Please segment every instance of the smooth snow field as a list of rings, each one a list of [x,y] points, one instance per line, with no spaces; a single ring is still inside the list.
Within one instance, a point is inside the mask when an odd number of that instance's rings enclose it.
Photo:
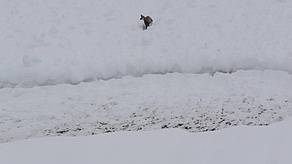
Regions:
[[[29,163],[168,163],[245,163],[292,163],[291,157],[287,153],[291,152],[291,137],[292,93],[292,1],[284,0],[185,0],[181,2],[173,0],[126,0],[122,1],[108,0],[21,0],[0,0],[0,164]],[[143,30],[143,23],[140,19],[140,14],[152,16],[154,22],[147,30]]]
[[[89,164],[93,163],[112,164],[122,163],[125,164],[147,164],[151,163],[166,164],[192,164],[196,163],[205,164],[275,164],[291,164],[292,158],[291,154],[292,150],[292,135],[291,131],[292,125],[292,120],[289,119],[268,127],[238,127],[226,129],[214,132],[200,133],[195,134],[176,129],[170,129],[157,131],[137,132],[121,132],[88,137],[65,138],[65,137],[34,139],[14,142],[10,143],[0,144],[0,155],[1,163],[14,164],[22,163],[33,164],[78,164],[82,163]]]

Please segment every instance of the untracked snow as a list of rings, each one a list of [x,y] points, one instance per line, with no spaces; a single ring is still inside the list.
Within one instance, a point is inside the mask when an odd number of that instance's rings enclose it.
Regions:
[[[34,139],[9,143],[0,144],[0,155],[1,163],[6,164],[18,163],[37,164],[78,164],[83,163],[88,164],[92,163],[113,164],[147,164],[151,163],[168,164],[192,164],[196,163],[203,164],[249,164],[253,163],[258,164],[291,164],[292,158],[291,154],[292,150],[292,120],[288,119],[280,123],[267,127],[237,127],[214,132],[200,133],[195,134],[176,129],[171,129],[159,131],[137,132],[123,132],[108,134],[104,134],[91,137],[68,138],[60,137],[41,139]]]
[[[175,72],[186,73],[198,73],[233,72],[241,69],[246,70],[274,70],[292,73],[292,2],[287,0],[243,0],[239,1],[227,0],[185,0],[181,2],[174,0],[149,1],[133,0],[116,1],[112,0],[50,0],[29,0],[17,1],[1,0],[0,21],[0,87],[30,87],[38,85],[49,85],[63,83],[77,84],[82,81],[117,78],[127,75],[136,76],[142,76],[146,74],[162,74]],[[140,14],[149,15],[154,19],[153,25],[146,30],[142,30],[142,21],[139,20]]]

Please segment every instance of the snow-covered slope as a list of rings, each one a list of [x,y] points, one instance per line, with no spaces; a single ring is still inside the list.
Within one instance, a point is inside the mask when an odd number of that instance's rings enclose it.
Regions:
[[[91,135],[106,132],[148,130],[170,128],[181,128],[193,132],[212,131],[238,125],[266,125],[280,121],[292,115],[292,9],[292,1],[284,0],[243,0],[239,1],[229,0],[185,0],[181,2],[174,0],[126,0],[122,1],[110,0],[21,0],[0,0],[0,143],[5,142],[38,137],[62,135],[73,136]],[[153,26],[143,32],[139,14],[151,15],[154,20]]]
[[[261,164],[291,164],[292,158],[291,154],[292,150],[292,120],[288,119],[280,123],[267,127],[238,127],[226,129],[214,132],[200,133],[195,134],[176,129],[171,129],[159,131],[137,132],[123,132],[108,134],[104,134],[92,137],[68,138],[61,137],[41,139],[34,139],[0,144],[0,155],[1,163],[6,164],[15,164],[19,163],[28,164],[70,164],[91,163],[114,164],[118,163],[123,164],[147,164],[151,163],[168,164],[192,164],[196,163],[205,164],[212,164],[216,163],[223,164],[248,164],[252,163]]]
[[[206,74],[198,75],[186,74],[149,75],[141,77],[125,77],[117,79],[72,85],[67,84],[52,86],[28,88],[8,88],[0,89],[0,114],[0,142],[4,142],[27,138],[62,135],[71,136],[79,136],[97,134],[106,132],[147,130],[178,127],[193,132],[211,131],[238,125],[266,125],[280,121],[292,115],[292,77],[285,72],[271,71],[239,71],[232,74],[217,73],[213,76]]]
[[[231,72],[241,69],[246,70],[278,70],[292,73],[292,20],[292,2],[284,0],[244,0],[240,1],[226,0],[185,0],[181,2],[174,0],[134,0],[117,1],[113,0],[69,0],[24,0],[20,2],[16,0],[1,0],[0,21],[0,87],[11,87],[18,86],[29,87],[37,85],[46,85],[64,83],[76,84],[82,81],[91,81],[97,79],[107,79],[120,77],[125,75],[140,76],[147,74],[160,74],[176,72],[189,73],[213,73],[218,71]],[[141,14],[150,15],[154,18],[154,26],[142,32],[142,23],[139,19]]]

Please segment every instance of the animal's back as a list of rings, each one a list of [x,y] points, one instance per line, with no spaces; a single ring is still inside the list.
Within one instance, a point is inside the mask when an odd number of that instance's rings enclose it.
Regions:
[[[146,16],[145,18],[145,22],[147,22],[149,24],[153,22],[152,18],[150,16]]]
[[[141,14],[141,16],[140,20],[143,20],[145,25],[145,29],[147,29],[148,26],[152,25],[153,20],[152,19],[150,16],[146,16],[146,17]]]

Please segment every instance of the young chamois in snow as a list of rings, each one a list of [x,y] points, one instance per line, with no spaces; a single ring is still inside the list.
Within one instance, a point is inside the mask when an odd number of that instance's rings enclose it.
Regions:
[[[146,17],[142,15],[141,16],[140,20],[143,20],[145,25],[145,28],[146,30],[148,26],[152,25],[153,20],[152,19],[150,16],[146,16]]]

